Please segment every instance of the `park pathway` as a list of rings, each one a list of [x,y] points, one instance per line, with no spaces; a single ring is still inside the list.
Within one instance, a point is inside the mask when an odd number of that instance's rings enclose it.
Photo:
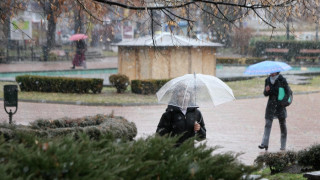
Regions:
[[[239,99],[216,107],[200,109],[203,114],[207,130],[207,144],[212,147],[217,145],[223,147],[216,152],[225,152],[230,151],[238,153],[244,153],[238,158],[243,162],[247,164],[253,164],[254,159],[261,153],[265,152],[257,148],[261,140],[264,126],[264,114],[267,98],[254,98],[252,99]],[[19,102],[19,108],[17,112],[13,117],[13,121],[18,124],[27,124],[32,121],[41,118],[48,119],[55,119],[63,117],[69,117],[74,118],[99,114],[109,114],[113,111],[115,116],[122,116],[137,125],[138,130],[138,134],[137,138],[145,137],[154,133],[159,120],[166,107],[165,105],[139,106],[88,106],[59,104]],[[320,143],[320,113],[319,109],[320,105],[320,93],[312,93],[310,94],[303,94],[295,95],[293,104],[287,108],[288,112],[287,124],[288,128],[288,135],[287,150],[300,150],[316,143]],[[278,121],[276,119],[273,124],[270,140],[269,151],[274,152],[279,151],[280,145],[280,130]],[[0,121],[8,121],[8,116],[3,109],[0,114]],[[0,107],[3,107],[3,101],[0,101]]]

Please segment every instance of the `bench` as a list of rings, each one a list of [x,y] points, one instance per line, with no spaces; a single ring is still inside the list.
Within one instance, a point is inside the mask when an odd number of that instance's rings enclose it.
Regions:
[[[67,60],[69,59],[69,52],[65,53],[67,52],[65,50],[61,50],[55,49],[56,50],[51,50],[49,54],[50,57],[50,54],[54,55],[53,60],[58,60],[55,58],[59,57],[57,58],[63,58]]]
[[[268,57],[273,58],[284,59],[284,56],[288,54],[289,50],[290,49],[284,48],[266,48],[265,51]]]
[[[312,60],[313,64],[316,59],[319,59],[320,53],[320,49],[300,49],[299,54],[299,55],[294,58],[297,59],[301,59]]]
[[[308,179],[309,180],[320,180],[320,171],[316,171],[312,172],[306,173],[302,176]]]

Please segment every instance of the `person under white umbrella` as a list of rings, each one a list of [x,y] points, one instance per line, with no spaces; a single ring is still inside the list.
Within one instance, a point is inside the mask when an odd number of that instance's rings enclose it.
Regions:
[[[169,134],[170,136],[183,135],[178,139],[177,145],[181,144],[181,143],[190,138],[195,136],[197,133],[198,137],[198,140],[202,140],[206,138],[206,130],[202,115],[198,107],[193,105],[192,100],[194,96],[190,91],[185,91],[185,88],[179,86],[174,93],[172,97],[172,101],[177,102],[182,105],[181,107],[169,104],[165,112],[162,116],[156,130],[157,133],[162,136]]]
[[[173,79],[167,83],[157,92],[158,102],[168,104],[166,111],[162,116],[155,132],[161,136],[167,135],[171,136],[182,135],[178,140],[177,145],[179,145],[186,140],[195,136],[196,134],[197,140],[202,140],[206,138],[206,130],[204,121],[198,105],[206,106],[211,105],[218,105],[235,99],[231,89],[219,79],[213,76],[200,74],[189,74]]]

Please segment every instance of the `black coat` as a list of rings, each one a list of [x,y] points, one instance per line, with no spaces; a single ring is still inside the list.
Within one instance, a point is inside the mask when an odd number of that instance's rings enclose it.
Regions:
[[[85,53],[87,46],[86,48],[86,44],[84,40],[78,40],[80,41],[76,41],[76,53],[80,55],[83,54],[84,54],[84,51]]]
[[[179,138],[178,143],[181,143],[189,138],[194,137],[197,133],[197,137],[201,140],[206,138],[206,131],[205,126],[202,115],[198,108],[192,107],[187,108],[187,112],[185,116],[181,111],[179,107],[169,105],[166,110],[166,111],[162,116],[158,125],[156,132],[160,135],[162,136],[168,134],[171,136],[182,135],[180,139]],[[194,128],[195,120],[199,123],[201,127],[199,131],[195,133]]]
[[[281,87],[283,87],[285,91],[285,94],[289,94],[289,91],[288,84],[285,78],[280,74],[278,78],[276,79],[274,84],[272,84],[270,80],[270,75],[265,81],[265,88],[268,84],[270,87],[270,89],[267,93],[264,87],[264,95],[269,97],[266,109],[265,116],[266,119],[270,119],[279,118],[283,119],[287,117],[287,112],[285,107],[283,107],[278,99],[279,89]]]

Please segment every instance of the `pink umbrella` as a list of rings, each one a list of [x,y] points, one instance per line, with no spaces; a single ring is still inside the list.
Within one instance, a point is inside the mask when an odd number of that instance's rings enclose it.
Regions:
[[[88,38],[88,36],[84,34],[76,34],[72,35],[69,39],[69,40],[74,41],[78,41],[79,40]]]

